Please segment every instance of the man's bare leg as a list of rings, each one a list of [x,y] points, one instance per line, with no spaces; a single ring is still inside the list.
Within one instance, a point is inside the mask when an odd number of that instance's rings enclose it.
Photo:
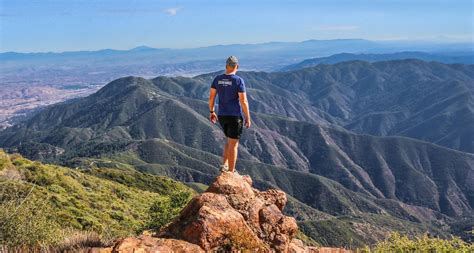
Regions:
[[[228,139],[226,136],[226,140],[224,145],[223,154],[223,158],[222,163],[223,165],[227,165],[227,167],[229,163],[228,162]]]
[[[229,170],[230,172],[234,172],[235,167],[237,158],[238,151],[238,147],[239,139],[228,138],[227,146],[228,144],[227,151],[227,156],[229,164]]]

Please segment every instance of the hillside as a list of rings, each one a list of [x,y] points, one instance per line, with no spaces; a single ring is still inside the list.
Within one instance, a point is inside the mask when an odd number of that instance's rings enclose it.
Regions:
[[[399,128],[409,120],[418,120],[441,112],[425,108],[440,100],[448,106],[443,109],[468,108],[462,113],[450,116],[449,123],[463,118],[471,124],[470,99],[472,65],[450,65],[410,60],[376,63],[356,62],[328,65],[286,73],[241,72],[247,83],[253,115],[254,126],[244,132],[237,169],[251,176],[256,188],[263,190],[273,187],[281,189],[288,194],[289,203],[284,211],[296,218],[304,232],[319,242],[337,246],[370,242],[385,238],[391,230],[419,233],[427,231],[443,237],[453,233],[466,237],[465,230],[470,229],[459,221],[472,219],[473,199],[474,155],[415,139],[397,136],[384,137],[353,133],[343,128],[358,114],[368,114],[371,107],[380,110],[402,110],[391,107],[397,103],[404,107],[405,116],[393,120],[390,128]],[[92,166],[103,167],[134,168],[138,171],[167,176],[187,183],[198,190],[215,178],[220,160],[222,133],[218,127],[207,120],[207,91],[212,74],[188,78],[159,77],[151,80],[134,77],[116,79],[91,96],[54,105],[40,112],[27,121],[0,132],[0,146],[19,152],[31,158],[87,169]],[[441,129],[433,128],[428,118],[427,123],[434,133],[447,131],[460,136],[469,144],[471,131],[466,125],[457,125],[450,128],[437,124]],[[421,102],[414,103],[427,92],[429,86],[411,85],[411,80],[445,88],[444,92],[437,91]],[[443,100],[456,92],[467,95],[467,100]],[[426,134],[427,129],[417,125],[420,134]],[[382,76],[386,81],[365,82],[361,80],[376,80]],[[459,86],[450,86],[445,83],[456,82]]]
[[[17,154],[7,154],[0,149],[0,221],[0,245],[13,246],[23,245],[33,247],[42,246],[71,247],[75,240],[79,241],[83,237],[87,239],[94,245],[119,237],[135,235],[148,228],[151,221],[150,207],[155,203],[161,202],[175,195],[180,194],[189,198],[195,192],[184,185],[169,178],[140,173],[133,170],[129,170],[106,168],[83,171],[52,165],[43,164],[26,159]],[[156,217],[165,217],[167,213],[154,213]]]
[[[261,90],[268,98],[268,94],[277,94],[283,98],[288,97],[293,98],[289,103],[297,103],[329,122],[354,132],[384,136],[404,136],[418,139],[470,153],[474,152],[474,73],[474,65],[455,64],[451,65],[434,62],[425,62],[417,60],[399,60],[370,63],[358,61],[340,63],[333,65],[323,65],[291,72],[278,72],[269,74],[259,73],[245,73],[241,74],[253,88]],[[270,113],[305,121],[313,122],[316,117],[301,116],[291,111],[293,107],[279,102],[273,99],[265,99],[260,92],[254,92],[259,95],[252,102],[260,107],[275,108]]]
[[[451,64],[455,63],[470,64],[474,64],[474,55],[470,52],[466,52],[450,54],[450,53],[441,54],[421,52],[411,51],[405,51],[405,52],[370,54],[364,53],[366,54],[340,53],[325,57],[313,58],[304,60],[298,63],[281,68],[281,71],[290,71],[305,68],[313,67],[319,64],[333,64],[348,61],[353,61],[357,60],[370,62],[394,60],[413,59],[428,61],[434,61]]]

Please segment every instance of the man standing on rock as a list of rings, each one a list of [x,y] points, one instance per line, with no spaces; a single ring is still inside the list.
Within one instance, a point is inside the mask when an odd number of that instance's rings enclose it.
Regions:
[[[224,74],[216,76],[211,85],[209,99],[210,119],[212,123],[219,122],[226,137],[226,142],[224,146],[223,157],[223,163],[220,167],[220,171],[226,171],[235,172],[235,166],[237,158],[239,141],[244,123],[246,128],[249,128],[251,124],[249,109],[244,80],[236,74],[239,66],[238,59],[234,56],[230,56],[226,62],[226,70]],[[217,116],[214,110],[216,94],[218,97],[218,111]],[[245,124],[244,121],[243,114],[245,117]]]

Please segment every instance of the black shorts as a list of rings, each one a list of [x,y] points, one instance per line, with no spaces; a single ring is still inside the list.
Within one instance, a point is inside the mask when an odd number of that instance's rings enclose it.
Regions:
[[[222,116],[218,116],[218,120],[224,132],[225,136],[231,138],[235,139],[239,139],[241,135],[243,127],[243,118],[242,116],[238,116],[220,115]]]

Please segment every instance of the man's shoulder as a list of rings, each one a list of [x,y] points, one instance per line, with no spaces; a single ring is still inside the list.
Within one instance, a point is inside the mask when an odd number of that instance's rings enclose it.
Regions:
[[[233,78],[234,78],[239,81],[243,81],[244,79],[241,77],[235,74],[234,73]]]

